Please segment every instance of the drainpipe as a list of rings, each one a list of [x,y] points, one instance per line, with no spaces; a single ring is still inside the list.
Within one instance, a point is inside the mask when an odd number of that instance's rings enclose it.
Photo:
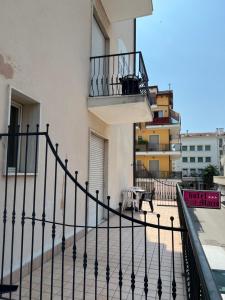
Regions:
[[[136,126],[134,122],[133,127],[133,186],[136,186],[136,180],[135,176],[136,172]],[[136,52],[136,19],[134,19],[134,32],[133,43],[134,43],[133,47],[133,51]],[[134,75],[136,72],[136,55],[134,55]]]

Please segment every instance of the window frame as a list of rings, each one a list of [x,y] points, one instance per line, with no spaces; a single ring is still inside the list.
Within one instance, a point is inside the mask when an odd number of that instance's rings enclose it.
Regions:
[[[182,157],[182,162],[184,163],[188,163],[188,157]],[[187,161],[184,160],[185,158],[186,160]]]
[[[23,107],[22,104],[15,102],[12,98],[10,103],[9,110],[9,115],[8,126],[10,126],[11,112],[11,107],[14,107],[18,109],[18,125],[21,130],[22,122]],[[18,137],[18,142],[17,159],[17,170],[19,170],[20,161],[19,157],[20,159],[21,144],[21,140],[19,136]],[[14,167],[10,167],[7,165],[6,166],[8,174],[15,174],[16,166]],[[7,156],[8,148],[7,146],[6,156],[6,165],[8,161]]]
[[[8,94],[7,98],[8,102],[7,104],[8,108],[7,112],[8,114],[5,124],[6,131],[8,132],[8,127],[10,123],[11,109],[11,105],[13,104],[16,106],[21,106],[22,108],[21,121],[20,125],[21,131],[23,126],[24,107],[25,107],[30,104],[35,105],[36,105],[37,115],[37,119],[35,123],[35,127],[37,123],[38,124],[41,124],[42,116],[42,101],[38,100],[33,96],[26,92],[22,91],[14,86],[10,84],[9,84],[7,88]],[[15,176],[15,168],[9,170],[7,166],[7,148],[5,145],[4,157],[3,161],[2,174],[4,176],[6,176],[6,173],[9,177],[11,176]],[[17,176],[24,176],[25,172],[19,168],[21,168],[21,143],[22,139],[20,139],[20,153],[18,152],[19,154]],[[38,168],[37,166],[37,171],[31,170],[27,170],[26,175],[27,176],[31,176],[38,175]],[[40,151],[38,149],[38,156],[37,158],[39,163],[39,153]],[[7,145],[7,141],[4,144]]]
[[[190,168],[190,175],[196,175],[197,174],[196,169],[197,168]]]
[[[205,157],[205,162],[207,163],[211,163],[211,157],[209,156],[210,157]],[[206,160],[209,158],[209,161]]]
[[[203,163],[204,160],[202,156],[200,157],[198,157],[198,162],[199,163]],[[199,160],[200,159],[202,159],[202,161]]]
[[[195,163],[196,161],[195,157],[190,157],[190,162],[191,163]],[[193,158],[193,161],[191,161],[192,160]]]

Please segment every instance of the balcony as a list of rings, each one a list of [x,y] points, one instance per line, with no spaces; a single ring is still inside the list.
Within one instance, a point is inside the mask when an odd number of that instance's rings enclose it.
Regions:
[[[92,57],[90,58],[91,68],[90,93],[88,100],[88,110],[107,124],[126,124],[140,122],[145,122],[153,119],[151,109],[151,98],[148,86],[148,77],[141,52],[129,52],[131,53],[126,53]]]
[[[100,198],[98,189],[94,194],[89,192],[89,183],[81,184],[82,177],[75,171],[75,178],[69,170],[67,158],[64,163],[58,154],[58,144],[54,146],[48,134],[48,126],[46,131],[38,132],[39,126],[35,132],[29,132],[29,124],[25,132],[9,133],[0,133],[0,138],[4,139],[7,153],[9,148],[9,137],[14,137],[17,144],[20,137],[26,139],[26,149],[23,155],[27,167],[28,153],[34,153],[34,160],[35,170],[38,166],[38,156],[42,158],[44,163],[39,165],[39,181],[35,175],[32,181],[28,180],[26,166],[23,180],[18,178],[17,168],[10,181],[6,167],[6,176],[2,176],[2,184],[7,187],[0,194],[0,209],[3,213],[0,218],[2,236],[0,240],[1,258],[1,270],[0,299],[8,299],[103,299],[200,299],[217,300],[221,299],[188,209],[183,198],[179,185],[159,180],[146,180],[146,190],[149,194],[153,186],[155,188],[154,213],[148,212],[148,203],[144,203],[144,212],[135,211],[131,206],[129,211],[122,211],[123,203],[118,203],[118,199],[107,197],[107,203]],[[89,207],[95,208],[92,212],[94,216],[93,221],[89,219]],[[35,147],[30,147],[33,136],[35,140]],[[104,211],[104,217],[99,220],[99,214]],[[32,188],[34,183],[32,194],[28,193],[28,189]],[[15,182],[20,186],[15,191]],[[61,186],[64,181],[63,196]],[[161,194],[164,198],[159,200]]]
[[[135,178],[147,178],[164,179],[172,179],[181,180],[182,176],[182,172],[168,171],[150,171],[144,168],[139,168],[137,167],[135,176],[137,177]]]
[[[136,147],[136,155],[152,155],[156,156],[161,155],[170,155],[176,157],[176,156],[180,157],[181,153],[181,145],[180,143],[162,144],[150,144],[146,141],[140,141],[142,142],[137,142]]]
[[[152,14],[153,7],[152,2],[151,0],[141,0],[137,1],[133,0],[122,0],[124,1],[116,0],[101,0],[107,15],[110,21],[113,22],[131,19]]]
[[[176,112],[170,109],[168,117],[154,117],[153,121],[145,123],[146,128],[154,126],[154,128],[158,126],[159,127],[165,127],[165,125],[166,125],[172,128],[175,127],[181,128],[180,127],[180,125],[181,121],[179,113]]]

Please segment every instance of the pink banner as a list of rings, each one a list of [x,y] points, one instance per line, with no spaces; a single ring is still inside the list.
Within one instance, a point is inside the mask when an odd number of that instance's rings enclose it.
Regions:
[[[221,209],[221,193],[216,191],[212,191],[194,190],[183,190],[183,196],[186,203],[188,207],[205,208]]]

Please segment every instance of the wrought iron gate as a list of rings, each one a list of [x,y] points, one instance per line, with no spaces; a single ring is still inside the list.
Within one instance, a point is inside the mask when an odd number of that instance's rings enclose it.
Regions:
[[[32,133],[27,125],[26,132],[20,132],[20,128],[15,132],[9,131],[5,134],[0,134],[0,139],[4,149],[5,161],[4,175],[0,180],[0,212],[3,217],[0,229],[2,233],[0,254],[1,260],[1,266],[0,299],[98,299],[101,286],[103,298],[107,299],[112,298],[110,291],[112,286],[116,287],[119,299],[124,299],[125,291],[124,283],[130,282],[130,298],[135,299],[136,289],[142,290],[143,296],[146,300],[153,288],[158,299],[162,298],[166,289],[172,299],[176,299],[176,258],[174,248],[174,235],[186,230],[174,225],[174,218],[170,217],[170,226],[164,226],[160,224],[160,215],[157,215],[155,224],[146,221],[146,212],[142,215],[135,215],[133,210],[128,214],[124,214],[121,210],[121,202],[117,211],[110,206],[111,200],[109,195],[106,200],[99,199],[98,190],[95,195],[89,194],[87,181],[84,186],[79,183],[77,170],[73,175],[68,169],[68,160],[62,161],[59,156],[59,147],[50,141],[48,124],[46,130],[40,133],[38,125]],[[162,274],[165,270],[161,260],[162,252],[161,231],[169,231],[171,240],[171,278],[169,287],[167,282],[165,286]],[[148,238],[149,230],[154,231],[156,240],[155,254],[156,261],[155,288],[149,283],[152,275],[149,269],[149,243]],[[88,201],[95,201],[95,224],[90,224],[88,218]],[[99,206],[104,207],[106,220],[103,224],[98,224],[98,214]],[[14,166],[9,166],[8,162],[12,153],[16,153],[16,158]],[[137,266],[137,259],[140,255],[140,266]],[[79,174],[80,180],[84,180],[83,175]],[[138,248],[143,244],[143,252]],[[46,285],[49,289],[46,297]],[[17,285],[19,290],[14,292]],[[9,143],[12,138],[14,143]],[[90,288],[94,291],[91,295]]]

